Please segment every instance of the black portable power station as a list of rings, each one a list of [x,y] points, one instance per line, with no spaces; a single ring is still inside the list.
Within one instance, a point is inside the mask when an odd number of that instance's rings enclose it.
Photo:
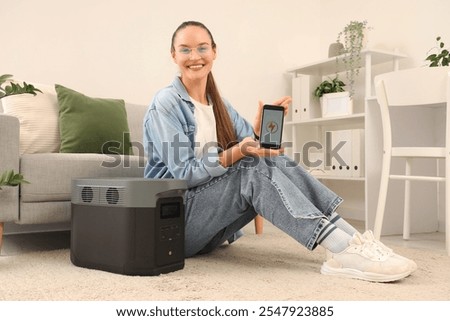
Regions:
[[[77,266],[101,270],[128,275],[157,275],[178,270],[184,268],[184,193],[187,187],[185,180],[165,179],[123,178],[81,178],[72,180],[72,198],[71,247],[70,251],[72,263]]]

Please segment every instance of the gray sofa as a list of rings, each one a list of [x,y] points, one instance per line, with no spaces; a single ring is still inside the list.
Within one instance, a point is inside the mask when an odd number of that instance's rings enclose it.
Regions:
[[[22,174],[31,184],[23,184],[19,187],[3,187],[0,191],[0,250],[5,222],[15,222],[19,224],[40,224],[69,222],[71,215],[71,179],[79,177],[143,177],[145,162],[142,141],[142,127],[143,119],[147,106],[126,103],[126,109],[131,141],[133,145],[134,156],[122,155],[115,155],[71,153],[45,153],[19,154],[20,126],[19,118],[3,113],[2,100],[0,100],[0,173],[12,169]]]

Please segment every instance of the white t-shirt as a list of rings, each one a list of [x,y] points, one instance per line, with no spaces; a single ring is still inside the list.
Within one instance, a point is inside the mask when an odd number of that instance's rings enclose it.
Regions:
[[[194,151],[196,158],[202,158],[205,154],[212,153],[217,154],[217,143],[216,124],[212,105],[205,105],[195,100],[190,97],[195,107],[194,112],[194,116],[197,124],[195,136],[195,141],[196,145]]]

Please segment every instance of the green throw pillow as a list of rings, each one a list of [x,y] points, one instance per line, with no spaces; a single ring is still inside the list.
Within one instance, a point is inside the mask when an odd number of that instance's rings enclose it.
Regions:
[[[92,98],[63,86],[56,84],[55,87],[60,108],[59,115],[59,121],[61,141],[60,153],[92,153],[115,154],[132,154],[125,104],[123,100],[111,99]]]

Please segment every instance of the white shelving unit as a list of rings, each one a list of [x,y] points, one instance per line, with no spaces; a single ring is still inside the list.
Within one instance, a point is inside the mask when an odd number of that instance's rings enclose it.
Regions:
[[[365,113],[358,113],[347,116],[340,116],[325,118],[314,118],[298,122],[290,121],[285,122],[285,125],[291,125],[314,126],[325,126],[325,125],[329,126],[333,125],[340,124],[344,121],[349,123],[354,122],[359,122],[364,119],[365,115]]]
[[[357,81],[354,102],[354,113],[350,115],[327,118],[315,118],[297,121],[293,121],[288,117],[285,123],[285,137],[292,142],[292,146],[286,149],[286,153],[302,165],[302,158],[306,152],[305,147],[307,142],[317,142],[325,147],[324,136],[325,131],[331,130],[354,129],[366,129],[366,112],[369,105],[377,104],[373,90],[374,65],[392,63],[388,71],[399,69],[399,60],[406,56],[395,51],[371,50],[362,50],[360,75]],[[344,198],[344,203],[338,211],[343,217],[364,221],[368,229],[367,188],[368,181],[366,179],[368,168],[366,165],[364,176],[360,177],[353,177],[331,176],[316,170],[311,173]],[[345,81],[345,65],[336,62],[336,56],[319,61],[293,68],[288,70],[293,76],[306,75],[316,76],[315,78],[322,79],[329,76],[333,77],[337,73],[343,74],[341,78]],[[365,130],[365,160],[370,156],[370,147],[367,143],[380,138],[366,136],[371,134]],[[371,194],[375,191],[377,187],[371,187]]]
[[[392,61],[393,63],[393,70],[398,70],[399,66],[399,59],[406,58],[406,56],[397,52],[392,52],[381,50],[362,50],[361,64],[364,68],[365,80],[365,91],[366,97],[371,97],[373,96],[371,88],[373,79],[372,74],[372,66]],[[336,56],[322,60],[287,70],[289,73],[311,75],[324,76],[342,72],[345,72],[345,67],[342,63],[336,64]]]

